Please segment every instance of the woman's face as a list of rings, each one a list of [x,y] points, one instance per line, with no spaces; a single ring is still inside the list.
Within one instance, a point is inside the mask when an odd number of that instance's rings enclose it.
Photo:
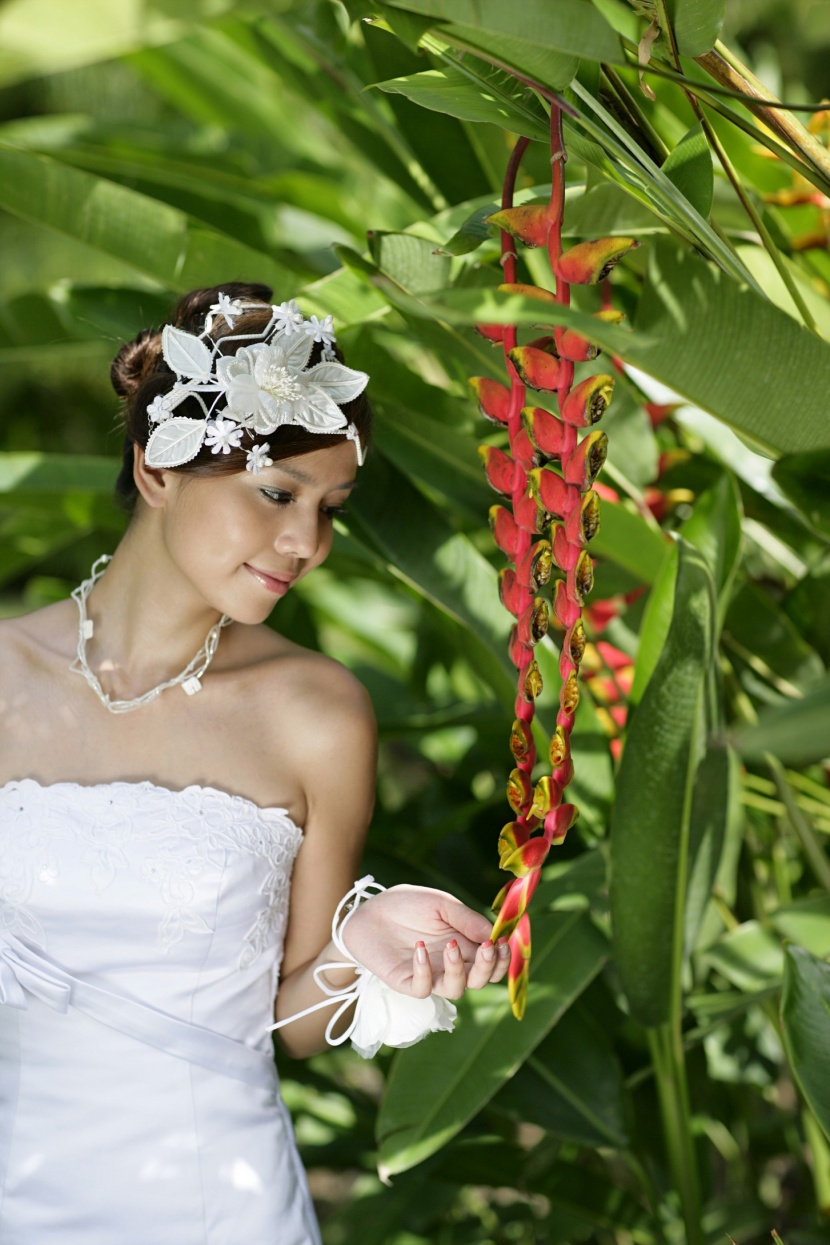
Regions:
[[[224,475],[200,477],[166,472],[172,491],[162,513],[162,533],[169,556],[204,601],[242,623],[261,623],[294,583],[324,561],[332,546],[334,517],[342,510],[355,479],[356,459],[354,443],[348,442],[279,461],[255,474],[245,471]]]

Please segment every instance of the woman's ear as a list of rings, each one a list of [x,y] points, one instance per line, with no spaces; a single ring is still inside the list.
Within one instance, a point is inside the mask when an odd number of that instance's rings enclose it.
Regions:
[[[174,473],[164,469],[147,467],[144,449],[134,442],[133,449],[133,476],[140,497],[152,508],[162,508],[167,504],[175,490],[177,483]]]

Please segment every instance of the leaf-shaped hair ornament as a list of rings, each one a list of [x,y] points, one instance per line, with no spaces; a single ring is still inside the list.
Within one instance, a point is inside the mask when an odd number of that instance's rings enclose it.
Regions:
[[[164,359],[173,372],[180,376],[206,383],[210,380],[213,363],[212,354],[202,339],[170,325],[165,325],[162,334],[162,351]]]
[[[145,451],[145,462],[151,468],[170,468],[182,465],[196,457],[200,450],[204,441],[207,424],[206,420],[181,417],[172,417],[157,427],[148,440]]]

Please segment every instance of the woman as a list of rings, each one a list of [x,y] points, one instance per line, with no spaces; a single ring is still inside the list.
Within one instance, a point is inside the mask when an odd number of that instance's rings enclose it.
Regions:
[[[285,639],[264,624],[278,599],[325,559],[369,436],[366,376],[343,365],[328,319],[305,319],[294,301],[272,306],[268,287],[234,284],[185,296],[162,333],[147,331],[119,351],[111,375],[125,406],[125,459],[116,492],[133,517],[111,560],[101,559],[70,599],[0,624],[0,1195],[0,1239],[11,1245],[196,1245],[308,1245],[320,1238],[273,1065],[270,1030],[292,1057],[304,1057],[349,1034],[366,1055],[384,1040],[401,1046],[452,1023],[452,999],[505,975],[508,947],[490,944],[490,923],[446,893],[426,888],[354,885],[373,802],[376,738],[365,690],[342,665]],[[342,923],[344,898],[355,902]]]

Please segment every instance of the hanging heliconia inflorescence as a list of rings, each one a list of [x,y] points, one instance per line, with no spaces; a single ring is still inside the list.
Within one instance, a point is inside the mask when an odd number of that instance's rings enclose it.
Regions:
[[[561,799],[573,776],[570,738],[579,696],[577,676],[586,642],[581,610],[593,583],[593,564],[586,547],[599,527],[599,498],[591,487],[606,458],[607,434],[594,429],[578,440],[578,428],[593,428],[608,405],[615,382],[611,374],[597,374],[574,384],[574,364],[594,359],[600,351],[589,340],[564,326],[519,347],[516,326],[476,325],[489,341],[503,345],[510,387],[488,378],[470,378],[483,415],[508,429],[510,453],[489,445],[480,448],[488,481],[506,501],[491,508],[490,519],[496,543],[511,564],[500,573],[500,600],[515,618],[508,649],[517,671],[517,695],[510,744],[514,765],[506,788],[513,817],[499,836],[500,866],[516,876],[497,896],[492,907],[497,915],[491,938],[509,935],[511,955],[508,983],[513,1013],[520,1019],[525,1010],[531,942],[527,909],[551,846],[562,842],[579,809]],[[513,150],[506,175],[501,210],[487,219],[501,229],[502,290],[569,307],[571,284],[597,284],[637,242],[630,238],[608,238],[577,244],[563,253],[561,241],[565,195],[565,154],[560,108],[551,104],[551,194],[548,204],[512,207],[516,174],[529,140],[521,137]],[[531,782],[537,755],[532,730],[535,702],[543,687],[533,648],[550,626],[550,607],[540,594],[557,566],[565,575],[555,580],[552,611],[564,631],[559,664],[561,684],[557,722],[549,747],[551,774]],[[527,246],[547,248],[556,291],[516,283],[516,239]],[[556,395],[560,416],[527,402],[527,387]],[[622,315],[606,306],[595,315],[607,322],[618,323]],[[562,473],[550,465],[558,459]]]

